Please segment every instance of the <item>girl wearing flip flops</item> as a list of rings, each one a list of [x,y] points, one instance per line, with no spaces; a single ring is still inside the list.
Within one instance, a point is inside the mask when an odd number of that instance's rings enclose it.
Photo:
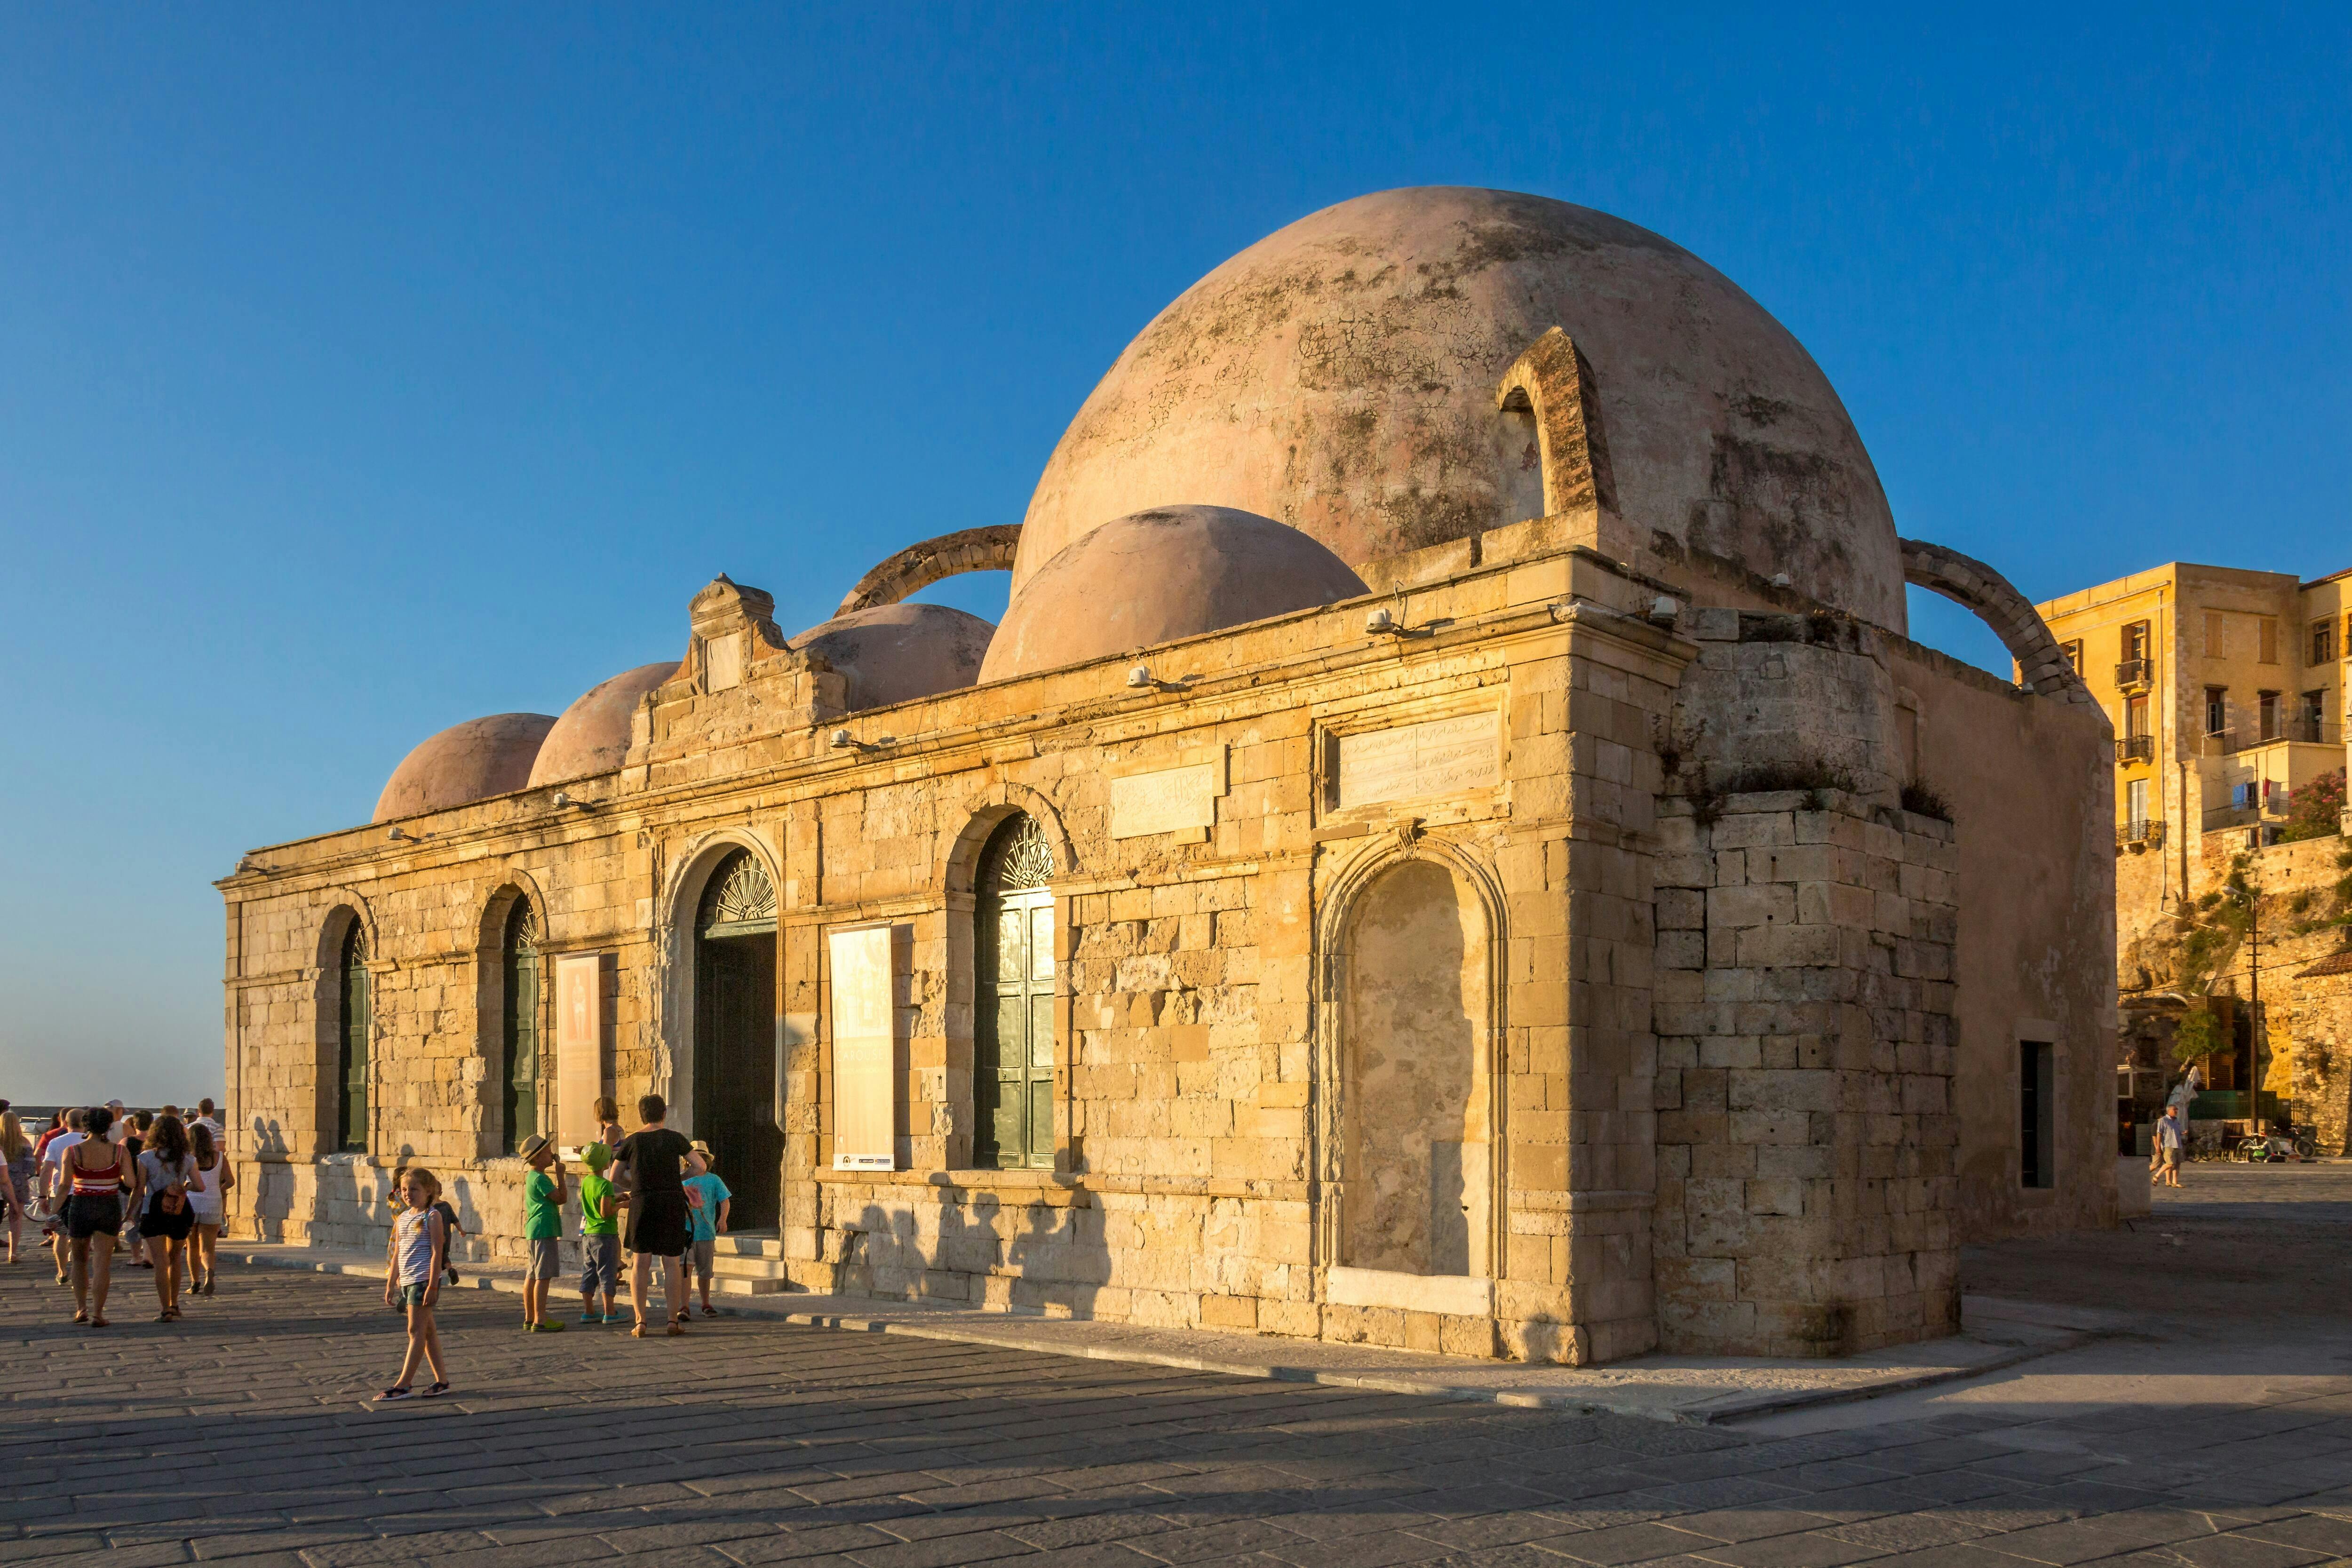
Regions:
[[[421,1362],[435,1379],[423,1396],[437,1396],[450,1390],[433,1313],[447,1261],[448,1230],[436,1205],[442,1191],[436,1176],[422,1167],[410,1167],[404,1173],[404,1206],[395,1217],[390,1239],[385,1292],[385,1306],[406,1312],[407,1347],[395,1384],[376,1394],[378,1403],[415,1397],[412,1383]]]

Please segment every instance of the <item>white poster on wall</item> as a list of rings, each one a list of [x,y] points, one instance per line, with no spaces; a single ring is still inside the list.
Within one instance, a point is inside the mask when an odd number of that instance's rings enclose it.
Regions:
[[[835,1170],[895,1170],[896,1076],[894,1070],[892,927],[877,925],[829,932]]]
[[[594,1140],[598,1129],[593,1103],[604,1093],[603,1050],[604,1002],[602,982],[602,954],[562,956],[556,962],[556,1142],[572,1150]]]

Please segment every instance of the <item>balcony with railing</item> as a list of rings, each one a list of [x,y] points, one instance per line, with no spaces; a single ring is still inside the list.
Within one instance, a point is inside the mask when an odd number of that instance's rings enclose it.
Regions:
[[[2160,845],[2164,839],[2166,824],[2160,819],[2131,819],[2117,824],[2116,841],[2119,847],[2150,847]]]
[[[2117,737],[2114,742],[2116,763],[2120,766],[2152,762],[2154,753],[2154,737],[2147,735]]]
[[[2153,680],[2153,661],[2145,658],[2122,660],[2115,666],[2115,684],[2118,689],[2126,690],[2150,686]]]
[[[2258,723],[2210,732],[2205,738],[2205,755],[2228,755],[2281,742],[2335,745],[2341,743],[2341,726],[2335,721],[2306,713],[2280,717],[2266,728]]]

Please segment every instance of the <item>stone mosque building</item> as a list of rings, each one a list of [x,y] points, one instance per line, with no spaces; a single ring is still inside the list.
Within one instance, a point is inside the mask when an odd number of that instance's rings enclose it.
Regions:
[[[824,624],[787,634],[765,593],[719,576],[688,605],[677,658],[616,674],[555,717],[509,712],[457,725],[410,752],[362,826],[252,852],[226,879],[226,1060],[239,1160],[237,1236],[377,1246],[393,1169],[425,1162],[448,1184],[479,1256],[519,1252],[521,1137],[585,1142],[594,1098],[662,1091],[737,1194],[730,1289],[820,1291],[1580,1363],[1662,1351],[1825,1356],[1952,1332],[1963,1241],[2114,1222],[2114,773],[2110,726],[2031,607],[1990,567],[1898,535],[1870,458],[1806,350],[1731,281],[1667,239],[1600,213],[1531,195],[1440,187],[1373,194],[1301,219],[1221,265],[1146,325],[1085,401],[1045,469],[1023,521],[913,543],[878,562]],[[2017,686],[1906,640],[1906,581],[1972,605],[2017,656]],[[906,597],[951,573],[1011,568],[1003,625]]]

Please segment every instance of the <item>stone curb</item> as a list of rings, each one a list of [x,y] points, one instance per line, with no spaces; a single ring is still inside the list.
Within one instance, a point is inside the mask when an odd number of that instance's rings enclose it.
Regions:
[[[1171,1350],[1120,1339],[1121,1325],[981,1313],[948,1307],[890,1303],[887,1313],[817,1310],[792,1306],[793,1294],[730,1298],[720,1312],[841,1331],[876,1333],[1270,1381],[1314,1384],[1582,1415],[1607,1414],[1698,1426],[1749,1419],[1799,1408],[1861,1401],[1985,1375],[2105,1337],[2104,1331],[2039,1321],[2030,1313],[2000,1312],[2004,1327],[2040,1337],[2021,1343],[1962,1338],[1994,1353],[1962,1364],[1887,1370],[1887,1376],[1864,1384],[1816,1389],[1762,1389],[1677,1398],[1663,1383],[1586,1393],[1489,1386],[1447,1377],[1442,1365],[1427,1374],[1308,1365]],[[294,1248],[264,1252],[222,1247],[219,1257],[246,1266],[382,1279],[383,1263]],[[521,1293],[520,1273],[461,1267],[461,1282],[446,1289]],[[1070,1330],[1080,1324],[1098,1336],[1093,1343],[1074,1337]],[[560,1294],[569,1300],[569,1282],[559,1279]],[[1166,1331],[1185,1336],[1200,1331]]]

